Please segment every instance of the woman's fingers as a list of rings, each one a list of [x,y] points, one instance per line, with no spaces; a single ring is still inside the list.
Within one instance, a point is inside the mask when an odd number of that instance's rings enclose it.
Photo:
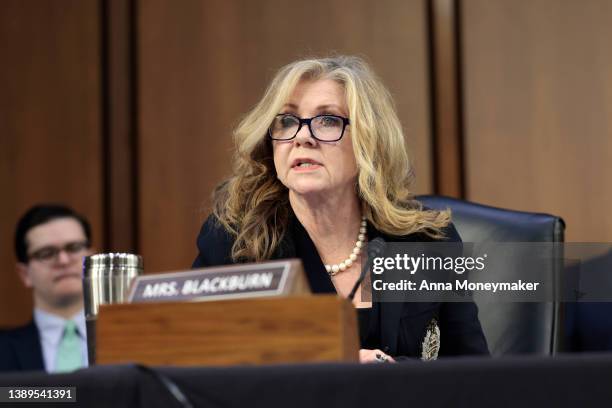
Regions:
[[[361,364],[362,363],[375,363],[396,362],[393,358],[379,349],[360,349],[359,354]]]

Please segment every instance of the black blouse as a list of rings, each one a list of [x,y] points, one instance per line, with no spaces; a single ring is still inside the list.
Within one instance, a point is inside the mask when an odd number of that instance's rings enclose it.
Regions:
[[[360,340],[361,348],[366,349],[372,349],[381,348],[376,345],[379,343],[377,340],[379,329],[371,324],[375,320],[371,318],[372,312],[372,308],[357,308],[357,315],[359,330],[359,336]]]
[[[438,321],[441,334],[440,355],[488,354],[487,345],[477,315],[477,309],[475,303],[406,302],[388,302],[382,303],[374,302],[367,317],[364,312],[360,312],[363,329],[360,325],[362,347],[371,349],[378,348],[393,356],[404,356],[419,357],[427,326],[434,319]],[[313,293],[336,293],[335,288],[327,272],[315,246],[307,232],[292,213],[285,235],[271,259],[298,258],[302,260],[307,279]],[[230,253],[235,238],[228,233],[212,215],[204,223],[197,240],[199,253],[193,264],[193,268],[200,267],[233,264]],[[433,240],[424,234],[414,234],[407,236],[390,236],[380,232],[368,224],[367,233],[369,241],[379,237],[388,242],[425,242]],[[460,242],[459,235],[452,224],[444,231],[448,241]]]

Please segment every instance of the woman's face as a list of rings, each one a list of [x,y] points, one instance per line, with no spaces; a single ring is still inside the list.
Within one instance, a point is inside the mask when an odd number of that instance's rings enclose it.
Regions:
[[[274,162],[278,178],[293,194],[306,196],[324,193],[331,194],[344,193],[348,190],[354,190],[357,174],[357,167],[351,140],[351,125],[346,126],[342,139],[335,142],[322,142],[312,137],[308,126],[304,124],[297,134],[295,138],[287,141],[273,141]],[[303,119],[325,114],[334,115],[348,118],[348,110],[342,85],[331,79],[322,79],[318,80],[304,80],[298,83],[288,101],[283,107],[280,114],[290,114]],[[300,163],[310,163],[305,165]]]

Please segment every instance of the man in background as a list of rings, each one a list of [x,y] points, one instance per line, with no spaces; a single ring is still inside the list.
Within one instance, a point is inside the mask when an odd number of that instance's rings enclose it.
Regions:
[[[85,322],[83,307],[82,272],[82,263],[85,256],[90,255],[91,230],[87,220],[69,208],[57,205],[38,205],[27,211],[18,222],[15,233],[15,248],[17,260],[17,272],[25,286],[32,289],[34,308],[32,321],[25,326],[0,332],[0,371],[31,370],[45,370],[49,372],[65,372],[88,366]]]

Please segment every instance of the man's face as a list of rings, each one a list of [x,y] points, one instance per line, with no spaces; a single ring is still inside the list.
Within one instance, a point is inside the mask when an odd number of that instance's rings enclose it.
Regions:
[[[18,269],[19,275],[26,286],[33,289],[36,306],[45,309],[51,309],[68,305],[82,300],[82,265],[83,257],[90,254],[87,244],[87,239],[80,223],[75,218],[58,218],[30,229],[26,235],[26,239],[28,259],[27,263],[18,263]]]

